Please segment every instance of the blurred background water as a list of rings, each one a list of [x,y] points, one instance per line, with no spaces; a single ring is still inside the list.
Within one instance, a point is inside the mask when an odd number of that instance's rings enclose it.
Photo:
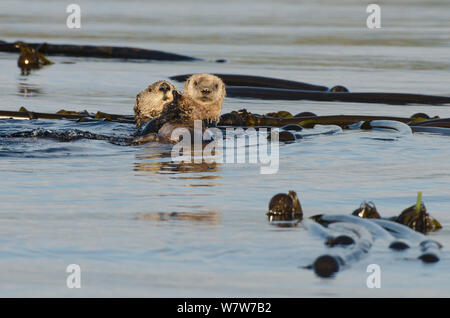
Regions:
[[[252,164],[181,165],[170,160],[170,146],[156,144],[128,147],[113,145],[103,141],[81,140],[64,143],[42,138],[0,138],[0,296],[127,296],[158,297],[219,296],[316,297],[340,296],[395,297],[450,297],[449,209],[450,205],[450,138],[420,133],[390,140],[381,140],[385,133],[351,131],[335,135],[314,137],[280,147],[280,170],[274,175],[260,175],[260,166]],[[33,111],[54,112],[63,109],[131,114],[136,94],[150,83],[173,75],[199,72],[262,75],[329,86],[344,85],[352,91],[379,91],[450,95],[450,3],[446,0],[380,1],[382,29],[372,30],[366,27],[368,1],[220,1],[77,1],[81,8],[81,29],[67,29],[67,3],[49,0],[29,1],[2,0],[0,4],[0,40],[37,42],[118,45],[160,50],[203,58],[200,62],[144,62],[64,57],[50,57],[56,64],[22,77],[16,64],[17,54],[0,53],[0,110],[17,110],[22,105]],[[297,190],[306,216],[321,213],[351,213],[364,199],[373,201],[383,216],[393,216],[414,203],[417,191],[423,191],[423,198],[429,212],[441,222],[444,229],[430,236],[444,244],[440,263],[425,266],[409,255],[377,250],[330,281],[319,279],[310,271],[301,268],[326,251],[323,242],[300,227],[280,228],[270,224],[264,216],[270,199],[275,193]],[[364,104],[302,101],[270,101],[225,98],[223,112],[244,108],[257,113],[285,110],[292,112],[311,111],[317,114],[362,114],[408,116],[419,111],[450,118],[450,108],[442,106]],[[0,134],[39,128],[56,130],[73,129],[125,136],[135,131],[130,125],[39,121],[0,120]],[[67,289],[65,268],[72,263],[81,265],[82,289]],[[380,264],[382,272],[381,289],[368,289],[366,266],[372,263]],[[228,63],[213,63],[218,58],[225,58]]]

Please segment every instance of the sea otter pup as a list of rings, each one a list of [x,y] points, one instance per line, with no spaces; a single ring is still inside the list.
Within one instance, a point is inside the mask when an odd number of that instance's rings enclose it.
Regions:
[[[222,107],[223,100],[226,94],[225,85],[219,77],[209,74],[194,74],[185,81],[183,94],[177,102],[180,112],[180,118],[183,123],[193,123],[194,120],[206,120],[210,123],[216,123],[219,121]]]
[[[169,104],[173,102],[174,98],[173,92],[178,92],[174,85],[167,81],[163,80],[154,83],[149,86],[141,91],[136,97],[136,102],[134,106],[134,109],[136,124],[139,129],[145,124],[155,118],[159,117],[163,111]]]
[[[154,119],[148,123],[141,133],[139,138],[135,139],[135,143],[141,143],[151,141],[179,142],[179,140],[172,139],[171,135],[174,129],[181,127],[188,128],[194,128],[194,120],[201,120],[208,126],[213,125],[219,121],[223,100],[225,96],[225,85],[219,77],[209,74],[195,74],[188,78],[184,86],[184,90],[182,96],[173,90],[173,102],[169,103],[164,109],[159,117]]]

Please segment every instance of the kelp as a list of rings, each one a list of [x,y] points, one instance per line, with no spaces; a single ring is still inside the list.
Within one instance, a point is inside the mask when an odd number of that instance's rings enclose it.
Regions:
[[[439,253],[442,246],[439,242],[429,239],[423,234],[442,228],[437,220],[433,219],[427,214],[421,198],[422,192],[418,193],[416,204],[400,213],[400,215],[389,219],[383,219],[373,202],[364,202],[351,215],[341,214],[323,214],[315,215],[303,220],[303,213],[297,194],[292,190],[287,193],[278,193],[271,198],[267,214],[269,222],[277,226],[284,227],[296,226],[301,223],[305,229],[324,240],[325,245],[330,248],[330,252],[317,257],[313,263],[302,268],[314,270],[317,276],[327,278],[335,276],[337,273],[368,254],[374,242],[379,241],[391,250],[400,252],[411,247],[419,248],[420,254],[417,258],[426,263],[434,263],[440,260]],[[337,251],[335,247],[341,247]]]
[[[252,127],[256,129],[263,128],[280,127],[292,125],[299,126],[303,128],[314,128],[315,125],[336,125],[344,129],[350,128],[350,126],[360,122],[367,122],[379,120],[397,121],[409,125],[413,132],[420,131],[450,135],[450,128],[443,128],[440,126],[450,125],[450,118],[427,119],[423,117],[411,118],[405,117],[383,116],[359,115],[337,115],[317,116],[309,112],[303,112],[293,116],[290,112],[284,111],[271,112],[263,115],[251,113],[245,109],[237,110],[222,115],[218,124],[218,128],[225,129],[230,126],[247,128]],[[62,109],[56,113],[46,113],[30,111],[23,107],[18,111],[14,111],[0,110],[0,118],[45,119],[71,119],[81,121],[99,120],[108,121],[115,121],[123,123],[135,124],[134,115],[112,114],[99,111],[95,113],[90,113],[86,111],[75,111]]]
[[[35,48],[29,47],[26,43],[22,42],[14,42],[14,47],[20,50],[20,54],[17,62],[18,66],[21,70],[21,75],[28,75],[32,69],[38,69],[46,65],[50,65],[54,63],[45,57],[41,51],[42,45]]]
[[[348,128],[351,125],[361,121],[380,120],[388,120],[399,121],[404,123],[408,123],[413,119],[404,117],[382,116],[358,115],[342,115],[320,116],[288,117],[290,116],[274,117],[277,113],[269,113],[264,115],[254,114],[244,109],[243,109],[222,115],[218,125],[239,126],[265,126],[280,127],[291,124],[296,124],[306,128],[312,128],[316,125],[337,125],[344,129]]]
[[[130,115],[126,115],[112,114],[102,112],[90,113],[86,111],[77,112],[75,111],[70,111],[62,109],[56,113],[45,113],[29,111],[25,107],[21,107],[18,111],[6,111],[0,110],[0,118],[30,119],[60,119],[58,120],[64,119],[77,120],[81,122],[83,121],[92,120],[115,121],[125,123],[135,124],[134,116]]]
[[[220,77],[227,86],[227,93],[228,91],[228,87],[254,87],[267,88],[290,89],[304,90],[317,91],[327,91],[330,89],[328,87],[324,86],[301,82],[282,79],[259,76],[246,75],[232,74],[224,74],[216,73],[213,75]],[[185,74],[181,75],[171,76],[170,79],[180,82],[184,82],[193,74]]]
[[[200,61],[201,59],[189,56],[155,50],[151,50],[131,47],[103,46],[89,45],[59,44],[52,44],[44,42],[39,43],[27,43],[28,47],[35,49],[39,48],[39,52],[46,55],[53,56],[89,57],[100,58],[112,58],[128,60],[145,60],[168,61]],[[0,41],[0,51],[7,52],[17,52],[19,51],[14,42],[12,43]]]
[[[396,105],[419,104],[437,105],[450,104],[450,97],[446,96],[440,96],[420,94],[399,93],[379,92],[341,92],[304,90],[266,87],[240,86],[227,86],[227,97],[234,98],[246,98],[270,100],[301,100],[322,101],[343,102],[366,103],[376,103]]]

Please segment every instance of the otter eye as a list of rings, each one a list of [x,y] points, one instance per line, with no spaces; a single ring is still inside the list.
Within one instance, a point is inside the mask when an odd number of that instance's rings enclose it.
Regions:
[[[215,84],[215,88],[218,89],[218,84]]]
[[[152,88],[149,87],[148,90],[148,92],[152,92]]]
[[[198,82],[196,80],[194,83],[195,86],[198,86]]]

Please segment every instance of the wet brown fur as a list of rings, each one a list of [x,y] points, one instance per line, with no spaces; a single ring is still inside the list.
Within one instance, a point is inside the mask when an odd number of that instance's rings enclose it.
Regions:
[[[183,95],[178,99],[178,104],[180,111],[180,122],[187,124],[192,124],[194,120],[208,120],[212,122],[219,122],[223,100],[226,94],[225,85],[219,77],[209,74],[194,74],[185,81]],[[210,93],[205,94],[206,90]]]
[[[161,115],[167,105],[169,105],[173,100],[173,91],[177,91],[174,85],[167,81],[162,80],[154,83],[150,85],[146,88],[141,91],[136,97],[136,102],[134,106],[135,118],[137,127],[139,128],[151,120]],[[160,89],[164,83],[169,90],[165,91]]]
[[[154,131],[154,136],[144,136],[135,140],[139,143],[150,141],[171,142],[179,142],[171,138],[172,131],[177,128],[188,128],[193,132],[194,120],[206,120],[210,122],[219,122],[223,100],[226,94],[225,85],[219,77],[209,74],[195,74],[188,78],[184,86],[183,94],[172,103],[173,99],[165,105],[159,114],[158,120],[162,125],[158,132]]]

